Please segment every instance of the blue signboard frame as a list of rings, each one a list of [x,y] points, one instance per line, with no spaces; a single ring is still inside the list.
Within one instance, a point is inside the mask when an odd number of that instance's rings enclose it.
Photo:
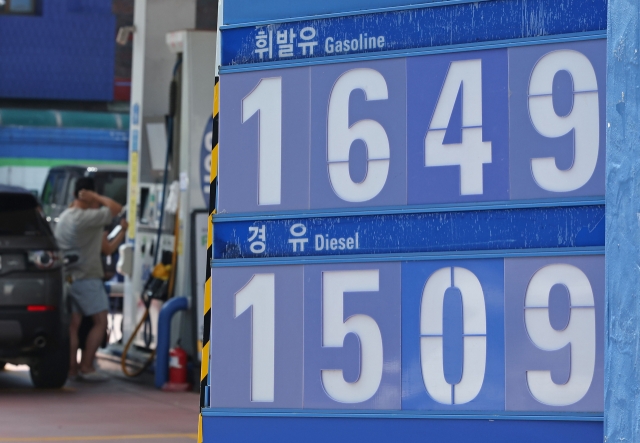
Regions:
[[[452,5],[447,2],[434,3],[422,8],[398,9],[366,14],[335,16],[291,22],[262,22],[222,27],[223,43],[221,66],[225,67],[282,61],[305,60],[359,54],[397,53],[427,47],[441,47],[503,41],[528,39],[543,36],[557,36],[606,31],[606,3],[596,0],[581,2],[580,8],[564,7],[564,3],[551,0],[512,0],[507,2],[499,1],[462,2]],[[284,49],[278,46],[278,33],[282,45],[293,45]]]
[[[223,260],[311,257],[342,257],[370,255],[380,258],[385,255],[398,256],[477,251],[525,251],[530,249],[560,250],[598,247],[604,245],[604,205],[516,209],[471,210],[425,213],[328,217],[237,220],[216,223],[213,256],[216,267]],[[249,240],[255,230],[265,231],[264,248]]]
[[[323,269],[358,269],[358,263],[401,263],[403,288],[417,268],[445,266],[488,266],[493,260],[505,264],[511,260],[539,260],[565,263],[567,267],[602,255],[604,244],[604,189],[550,200],[550,195],[531,195],[519,190],[520,199],[496,198],[489,202],[431,202],[410,206],[388,204],[342,208],[329,204],[322,207],[293,207],[267,211],[240,210],[215,216],[213,269],[222,277],[227,268],[263,270],[277,274],[279,268],[316,265]],[[544,0],[529,2],[488,0],[479,2],[456,1],[319,15],[307,14],[226,21],[221,29],[222,41],[221,85],[223,97],[225,75],[246,71],[266,71],[265,78],[273,68],[286,72],[299,67],[371,60],[394,59],[431,54],[445,54],[527,46],[535,53],[538,44],[587,41],[606,37],[606,2],[597,0],[551,2]],[[539,410],[487,408],[487,413],[468,411],[464,413],[404,410],[404,399],[402,410],[387,408],[340,411],[321,402],[309,409],[216,407],[203,409],[203,435],[242,442],[256,436],[252,428],[260,429],[262,440],[298,439],[303,434],[309,441],[349,441],[346,435],[368,436],[368,441],[387,441],[400,433],[407,439],[427,433],[451,441],[483,441],[503,440],[509,434],[521,441],[562,441],[579,436],[580,441],[601,441],[603,415],[587,407],[582,411]],[[278,31],[290,41],[291,35],[309,37],[313,28],[314,37],[327,36],[332,32],[342,32],[345,40],[357,31],[358,47],[360,30],[374,24],[387,31],[394,20],[396,25],[407,20],[417,23],[440,20],[443,29],[451,31],[451,23],[464,24],[454,38],[436,32],[429,41],[407,25],[393,38],[385,36],[385,42],[395,41],[398,46],[368,48],[339,55],[306,51],[270,61],[253,58],[254,42],[259,32],[276,39]],[[457,244],[453,237],[419,234],[389,241],[386,250],[382,243],[373,241],[370,248],[363,251],[348,248],[349,237],[355,247],[357,229],[366,226],[373,232],[391,232],[401,226],[438,231],[446,227],[463,234]],[[328,244],[335,238],[335,250],[321,252],[302,249],[300,240],[321,234],[308,232],[312,225],[320,229]],[[468,21],[472,9],[483,12],[492,11],[495,19],[505,13],[506,21]],[[540,228],[541,219],[552,225],[573,225],[558,235]],[[475,225],[494,232],[473,246]],[[541,12],[536,26],[532,26],[532,16],[519,15],[513,11],[526,12],[528,7]],[[514,235],[508,229],[516,229],[523,244],[509,243]],[[221,146],[224,151],[224,108],[221,123]],[[345,349],[357,349],[347,336],[344,343]],[[601,306],[603,293],[597,289],[595,304]],[[589,274],[593,286],[604,283]],[[518,217],[529,220],[529,225],[515,222]],[[286,10],[276,5],[274,15]],[[350,370],[349,362],[345,368],[345,380]],[[236,11],[228,17],[239,17]]]

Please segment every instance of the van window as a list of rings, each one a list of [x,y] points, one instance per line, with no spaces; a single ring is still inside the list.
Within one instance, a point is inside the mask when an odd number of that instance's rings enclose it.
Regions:
[[[54,171],[49,173],[42,194],[42,203],[45,205],[65,205],[65,176],[63,171]]]
[[[75,191],[75,185],[78,178],[76,175],[73,175],[69,177],[69,181],[67,187],[67,193],[66,198],[64,201],[65,205],[69,205],[70,204],[74,201],[75,197],[74,193]]]
[[[112,199],[122,205],[126,205],[127,193],[127,172],[117,173],[112,172],[104,173],[97,172],[94,177],[97,189],[99,193]]]
[[[53,194],[53,190],[55,183],[56,178],[59,176],[59,173],[49,172],[42,192],[41,199],[42,203],[46,205],[50,204],[52,199]]]

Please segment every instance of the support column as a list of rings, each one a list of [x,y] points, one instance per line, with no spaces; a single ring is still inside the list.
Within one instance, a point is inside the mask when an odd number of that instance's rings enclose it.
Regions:
[[[606,271],[605,398],[605,442],[640,442],[640,323],[640,55],[640,3],[636,0],[609,0],[607,82],[607,168],[606,191]]]

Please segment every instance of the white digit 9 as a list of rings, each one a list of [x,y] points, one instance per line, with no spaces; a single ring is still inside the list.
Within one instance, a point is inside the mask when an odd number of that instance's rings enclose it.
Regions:
[[[251,327],[252,331],[251,352],[251,402],[274,402],[275,330],[275,274],[255,274],[243,288],[235,294],[235,314],[236,318],[250,308],[252,314]]]
[[[552,380],[550,371],[537,370],[527,371],[527,382],[531,393],[535,399],[544,404],[556,406],[564,406],[576,403],[587,393],[591,385],[594,373],[596,354],[595,312],[593,291],[588,278],[579,268],[568,264],[553,264],[545,267],[536,272],[529,283],[525,297],[525,326],[531,340],[538,348],[549,351],[558,350],[570,344],[570,375],[567,384],[555,384]],[[560,331],[554,329],[551,325],[549,317],[549,296],[551,288],[557,284],[565,285],[569,293],[571,305],[571,312],[569,322],[566,328]]]
[[[483,164],[492,163],[492,142],[482,140],[482,68],[481,59],[452,62],[450,66],[435,109],[425,140],[425,166],[460,166],[460,195],[483,194]],[[462,143],[450,144],[444,144],[444,139],[458,94],[462,87]]]
[[[443,268],[433,273],[426,283],[423,292],[420,315],[421,355],[422,376],[427,391],[434,400],[442,404],[461,404],[470,402],[477,396],[483,386],[486,364],[486,316],[484,294],[478,278],[469,270],[454,266],[452,274],[452,268]],[[462,293],[463,311],[463,366],[462,377],[459,383],[453,386],[447,383],[444,372],[443,327],[443,304],[446,290],[454,285]]]
[[[282,78],[276,78],[263,78],[259,83],[242,101],[242,122],[244,123],[256,113],[259,112],[259,160],[258,183],[258,205],[277,205],[281,203],[281,159],[282,91]]]
[[[598,88],[596,77],[592,64],[584,54],[571,50],[559,50],[547,54],[538,61],[532,72],[529,87],[529,97],[528,101],[530,118],[535,129],[544,137],[561,137],[574,130],[574,158],[572,166],[566,170],[558,170],[554,157],[536,158],[531,160],[532,174],[537,184],[543,189],[554,192],[566,192],[578,189],[588,182],[596,167],[600,142],[599,138],[599,121]],[[572,111],[567,116],[557,116],[553,106],[553,82],[555,74],[563,70],[569,72],[573,80],[574,90]]]
[[[370,119],[360,120],[349,127],[349,100],[352,90],[360,89],[364,91],[366,100],[386,100],[388,96],[386,81],[380,73],[372,69],[358,68],[346,72],[337,80],[330,95],[328,111],[328,137],[327,154],[329,177],[334,191],[338,197],[349,202],[360,202],[367,201],[378,195],[385,185],[389,170],[390,149],[387,134],[380,123]],[[362,182],[356,183],[352,181],[349,171],[349,156],[351,145],[356,140],[362,140],[367,146],[367,174]]]
[[[342,347],[346,334],[353,333],[358,336],[360,345],[360,374],[357,381],[351,383],[344,381],[343,370],[325,369],[321,371],[322,383],[327,394],[336,401],[343,403],[357,403],[365,401],[372,397],[377,391],[382,378],[383,366],[383,346],[381,334],[378,324],[369,316],[362,314],[355,314],[344,321],[344,292],[353,292],[379,291],[379,270],[355,270],[351,271],[330,271],[322,273],[322,347]]]

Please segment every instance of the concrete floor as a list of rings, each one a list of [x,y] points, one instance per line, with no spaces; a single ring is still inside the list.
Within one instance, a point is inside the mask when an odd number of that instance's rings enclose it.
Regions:
[[[27,366],[9,366],[8,370],[0,371],[0,442],[100,442],[137,443],[154,440],[159,443],[194,443],[197,439],[197,424],[199,409],[199,397],[197,393],[165,393],[154,388],[148,378],[131,380],[122,378],[114,372],[110,381],[103,383],[70,382],[61,390],[37,390],[31,385]]]

